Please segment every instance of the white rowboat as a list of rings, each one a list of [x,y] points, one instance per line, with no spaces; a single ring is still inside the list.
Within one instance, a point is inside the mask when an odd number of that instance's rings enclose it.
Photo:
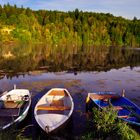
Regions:
[[[47,133],[53,132],[57,130],[63,126],[64,126],[71,116],[73,112],[74,106],[73,100],[70,94],[66,89],[60,88],[54,88],[50,90],[38,101],[38,102],[35,107],[34,114],[36,120],[40,127]]]
[[[14,89],[8,92],[3,93],[0,97],[0,130],[3,130],[9,127],[14,124],[16,124],[20,122],[26,117],[28,112],[31,105],[31,96],[29,92],[29,90],[25,89]]]

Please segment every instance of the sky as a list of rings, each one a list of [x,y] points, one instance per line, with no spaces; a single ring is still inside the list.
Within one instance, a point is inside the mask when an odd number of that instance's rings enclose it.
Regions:
[[[139,20],[140,18],[140,0],[0,0],[0,5],[7,4],[8,2],[12,5],[16,4],[17,6],[22,7],[20,6],[27,7],[28,7],[34,10],[44,9],[49,10],[53,10],[68,11],[72,11],[76,9],[77,8],[80,10],[84,11],[88,11],[102,13],[109,13],[114,15],[115,16],[121,16],[125,18],[132,19],[136,16]]]

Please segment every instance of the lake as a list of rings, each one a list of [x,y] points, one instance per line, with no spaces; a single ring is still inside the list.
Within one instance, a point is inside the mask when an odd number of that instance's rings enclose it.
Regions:
[[[122,90],[125,89],[125,96],[131,100],[135,103],[140,106],[140,50],[138,49],[114,48],[110,47],[106,48],[102,47],[98,48],[97,47],[93,48],[87,47],[86,49],[79,51],[74,50],[73,52],[66,51],[66,53],[58,52],[53,54],[51,53],[46,56],[42,56],[35,57],[32,63],[33,58],[28,54],[25,62],[24,57],[16,57],[20,59],[15,60],[14,57],[3,60],[3,63],[1,60],[1,71],[0,90],[3,91],[12,89],[14,84],[16,84],[17,88],[25,88],[29,89],[32,94],[32,107],[27,118],[25,120],[21,127],[24,127],[25,125],[29,125],[29,131],[33,131],[33,137],[40,135],[44,138],[44,135],[40,128],[36,124],[32,115],[34,107],[37,101],[50,89],[56,87],[62,87],[68,89],[72,96],[75,104],[74,111],[71,121],[65,130],[65,135],[71,135],[75,136],[79,135],[83,133],[85,129],[86,116],[85,109],[85,103],[86,97],[89,92],[100,91],[114,91],[119,94],[121,94]],[[15,61],[17,64],[16,66]]]

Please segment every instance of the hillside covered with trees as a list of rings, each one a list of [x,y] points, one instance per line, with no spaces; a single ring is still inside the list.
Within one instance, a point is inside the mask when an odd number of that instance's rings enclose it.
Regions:
[[[78,10],[66,12],[56,11],[52,11],[42,10],[34,11],[28,8],[18,7],[16,5],[12,6],[8,4],[3,6],[0,5],[0,42],[16,42],[20,41],[27,42],[44,42],[51,47],[52,45],[59,46],[85,46],[102,45],[127,46],[140,47],[140,21],[135,16],[133,20],[125,19],[121,17],[116,17],[110,14],[97,13],[89,12],[83,12]]]

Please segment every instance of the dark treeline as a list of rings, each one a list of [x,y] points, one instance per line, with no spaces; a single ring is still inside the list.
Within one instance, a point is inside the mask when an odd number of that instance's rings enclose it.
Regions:
[[[110,14],[97,13],[89,12],[82,12],[77,9],[74,11],[68,12],[52,11],[42,10],[34,11],[28,8],[22,8],[24,7],[18,8],[16,5],[12,6],[8,4],[6,5],[0,6],[0,42],[14,42],[18,41],[29,42],[46,42],[46,44],[52,46],[52,45],[59,46],[85,46],[100,45],[129,46],[140,47],[140,21],[136,17],[132,20],[125,19],[121,17],[116,17]]]

